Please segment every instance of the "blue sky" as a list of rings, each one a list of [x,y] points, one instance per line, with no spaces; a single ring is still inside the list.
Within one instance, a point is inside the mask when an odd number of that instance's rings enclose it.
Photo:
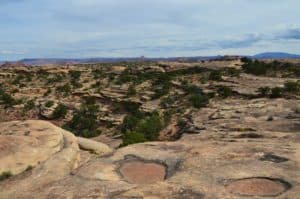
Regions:
[[[0,60],[15,60],[25,58],[48,58],[53,57],[68,58],[103,57],[131,57],[140,56],[155,57],[217,55],[232,54],[254,54],[267,51],[282,51],[292,53],[300,53],[300,0],[183,0],[72,0],[0,0]]]

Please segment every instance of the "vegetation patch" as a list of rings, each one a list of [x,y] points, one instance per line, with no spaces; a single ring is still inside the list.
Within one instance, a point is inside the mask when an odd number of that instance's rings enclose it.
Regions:
[[[2,172],[0,175],[0,181],[2,181],[7,179],[11,177],[12,177],[12,173],[9,171],[4,171],[6,172]]]
[[[165,120],[165,117],[162,117],[158,112],[154,112],[150,114],[137,113],[133,115],[126,116],[121,127],[121,131],[123,134],[123,142],[122,146],[127,146],[125,145],[136,143],[148,141],[154,141],[158,139],[159,133],[167,124],[169,120]]]
[[[58,105],[55,109],[52,114],[52,119],[58,119],[65,118],[66,115],[68,110],[66,106],[62,104],[58,104]]]
[[[88,105],[82,105],[80,109],[76,111],[75,112],[71,120],[64,125],[64,128],[72,132],[77,136],[79,136],[89,138],[98,136],[101,132],[97,130],[98,126],[97,117],[99,106],[97,105],[90,104]]]
[[[269,63],[261,61],[248,59],[246,58],[247,59],[243,59],[244,63],[243,67],[244,72],[255,75],[262,76],[277,76],[279,75],[287,77],[300,77],[300,67],[295,64],[279,62],[280,61],[274,61]]]

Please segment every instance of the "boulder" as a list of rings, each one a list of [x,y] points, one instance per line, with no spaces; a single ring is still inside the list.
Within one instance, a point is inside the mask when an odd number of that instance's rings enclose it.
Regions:
[[[80,148],[84,150],[87,150],[99,155],[103,156],[109,154],[113,152],[113,149],[112,149],[107,145],[103,143],[88,139],[84,138],[78,137],[78,143]]]

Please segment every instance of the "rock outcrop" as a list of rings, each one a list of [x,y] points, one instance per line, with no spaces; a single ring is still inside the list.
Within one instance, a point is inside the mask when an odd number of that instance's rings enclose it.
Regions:
[[[195,134],[184,134],[181,139],[175,142],[154,142],[132,145],[112,151],[108,146],[94,141],[75,137],[70,133],[48,123],[39,121],[12,122],[0,124],[1,134],[1,146],[13,146],[1,151],[1,166],[2,170],[14,169],[16,175],[0,183],[0,198],[6,199],[57,198],[179,198],[240,198],[251,197],[258,198],[262,197],[275,198],[298,198],[300,191],[300,174],[300,155],[299,132],[296,127],[300,122],[296,119],[287,119],[286,117],[296,104],[282,100],[275,102],[255,101],[248,103],[239,102],[242,111],[232,111],[231,106],[238,102],[215,104],[222,117],[208,117],[215,112],[204,109],[193,115],[191,125],[198,125],[200,121],[208,127]],[[21,170],[18,164],[22,159],[8,165],[3,164],[4,159],[13,159],[17,157],[12,151],[18,152],[18,144],[24,147],[28,158],[24,159],[24,165]],[[78,145],[84,150],[88,150],[101,155],[90,156],[89,160],[77,167],[79,151]],[[261,115],[265,115],[265,111],[272,111],[275,121],[268,121]],[[237,118],[241,118],[238,129],[233,123]],[[25,166],[30,164],[34,167],[30,170],[24,171]],[[40,152],[38,157],[33,151],[33,147]],[[14,140],[15,136],[21,137]],[[42,155],[46,156],[41,160]],[[251,123],[252,128],[248,128]],[[284,129],[279,126],[284,125]]]
[[[84,138],[78,137],[78,143],[80,148],[84,150],[91,151],[93,153],[104,156],[105,155],[112,153],[113,151],[110,147],[105,144],[99,142]]]

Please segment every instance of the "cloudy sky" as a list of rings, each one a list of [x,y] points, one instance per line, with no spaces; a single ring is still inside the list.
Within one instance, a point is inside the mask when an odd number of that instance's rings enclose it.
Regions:
[[[0,60],[15,60],[23,58],[73,58],[96,57],[131,57],[140,56],[155,57],[217,55],[230,54],[254,54],[267,51],[282,51],[292,53],[300,53],[300,0],[294,0],[0,0]]]

